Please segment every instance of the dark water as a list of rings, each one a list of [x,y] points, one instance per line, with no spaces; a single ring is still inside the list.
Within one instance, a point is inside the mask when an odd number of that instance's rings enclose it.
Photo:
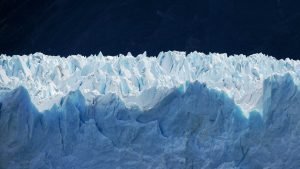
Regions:
[[[175,50],[192,51],[196,50],[204,52],[226,52],[230,54],[250,54],[260,52],[280,58],[290,57],[295,59],[300,58],[300,0],[294,0],[184,0],[163,0],[159,1],[143,0],[108,0],[104,1],[64,0],[0,0],[0,53],[15,54],[26,54],[40,51],[47,54],[60,55],[66,55],[79,53],[84,55],[95,54],[101,51],[106,55],[125,54],[129,51],[136,54],[146,51],[151,55],[157,55],[159,51]]]

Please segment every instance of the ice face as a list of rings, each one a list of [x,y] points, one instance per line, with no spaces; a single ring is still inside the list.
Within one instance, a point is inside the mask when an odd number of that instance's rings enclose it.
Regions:
[[[7,87],[13,89],[21,85],[27,89],[35,106],[41,111],[49,109],[55,104],[58,104],[61,98],[71,91],[80,90],[89,103],[96,96],[114,93],[123,100],[127,104],[134,104],[142,108],[149,108],[156,103],[157,99],[151,99],[153,103],[142,104],[149,101],[147,94],[153,97],[153,93],[147,91],[155,89],[157,98],[164,97],[169,89],[181,87],[185,88],[186,84],[197,81],[207,84],[208,87],[227,93],[241,108],[245,114],[245,116],[249,116],[249,112],[256,110],[260,111],[261,107],[259,104],[262,94],[263,81],[274,74],[282,75],[288,72],[293,78],[296,84],[299,80],[300,61],[288,60],[279,60],[260,54],[255,54],[248,57],[243,55],[235,56],[228,56],[225,54],[206,54],[194,52],[186,55],[184,52],[162,52],[156,57],[146,57],[146,53],[133,57],[130,53],[126,56],[122,55],[114,57],[110,56],[104,57],[101,53],[97,56],[86,57],[79,55],[63,58],[56,56],[47,56],[40,53],[26,56],[12,56],[0,55],[0,77],[1,87]],[[142,102],[141,99],[147,99]]]
[[[249,56],[230,56],[214,54],[191,53],[187,55],[181,52],[167,52],[148,58],[143,54],[135,58],[130,55],[115,57],[92,56],[87,58],[80,56],[72,56],[65,58],[46,56],[40,53],[27,56],[10,56],[1,55],[0,80],[1,80],[0,101],[0,168],[34,168],[85,168],[89,169],[104,168],[155,168],[160,169],[173,168],[247,168],[297,168],[300,164],[299,148],[300,130],[300,104],[299,106],[300,94],[298,87],[299,73],[299,62],[287,59],[279,60],[260,54]]]

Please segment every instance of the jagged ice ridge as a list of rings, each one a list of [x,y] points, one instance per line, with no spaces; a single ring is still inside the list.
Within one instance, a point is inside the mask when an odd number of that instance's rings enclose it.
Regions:
[[[87,57],[76,55],[65,58],[37,53],[26,56],[0,56],[0,143],[0,168],[125,168],[254,168],[296,168],[300,166],[300,141],[300,114],[300,97],[299,88],[300,62],[288,59],[280,60],[261,54],[255,54],[247,57],[243,55],[228,56],[224,54],[206,54],[194,52],[189,54],[173,51],[175,52],[162,52],[156,57],[147,57],[145,53],[134,58],[130,53],[126,55],[112,56],[95,55]]]
[[[260,54],[255,54],[247,57],[243,55],[228,56],[225,54],[217,54],[215,53],[207,55],[200,53],[194,52],[187,55],[185,52],[162,52],[156,57],[147,57],[145,53],[134,57],[129,53],[128,55],[110,56],[104,57],[102,54],[86,57],[79,55],[70,56],[66,58],[57,56],[48,56],[41,53],[37,53],[26,56],[12,56],[0,55],[0,80],[2,89],[6,88],[13,89],[21,85],[28,89],[30,95],[36,107],[41,111],[49,109],[69,92],[79,89],[89,102],[96,96],[110,93],[114,93],[124,100],[128,104],[132,103],[144,108],[149,108],[156,103],[150,103],[158,100],[166,94],[166,90],[174,88],[181,88],[184,90],[188,84],[197,81],[207,84],[209,88],[217,89],[226,93],[244,110],[246,115],[253,110],[262,110],[258,103],[262,93],[263,81],[267,78],[275,74],[282,74],[289,73],[298,84],[300,69],[300,62],[288,59],[284,60],[280,60]],[[148,100],[147,97],[154,97],[157,99]]]

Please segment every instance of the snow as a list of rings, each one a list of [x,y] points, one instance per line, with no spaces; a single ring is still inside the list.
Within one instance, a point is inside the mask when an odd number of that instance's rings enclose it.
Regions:
[[[12,56],[0,55],[0,78],[2,87],[9,87],[13,89],[21,85],[27,88],[34,104],[41,112],[49,109],[55,104],[65,95],[69,92],[79,89],[88,100],[92,100],[96,95],[104,95],[110,93],[114,93],[120,97],[124,102],[134,104],[131,98],[138,97],[151,88],[162,89],[166,90],[179,87],[183,85],[187,82],[193,82],[198,81],[207,84],[209,88],[217,89],[226,93],[241,107],[247,117],[252,110],[262,110],[258,103],[261,98],[262,94],[263,81],[274,74],[281,74],[290,73],[298,84],[300,62],[288,59],[284,60],[280,60],[261,54],[255,54],[247,57],[243,55],[228,56],[224,54],[211,53],[207,55],[202,53],[194,52],[187,54],[184,52],[171,51],[169,52],[162,52],[156,57],[147,57],[145,53],[134,57],[129,53],[128,55],[110,56],[103,57],[102,53],[86,57],[79,55],[74,55],[64,58],[57,56],[49,56],[39,53],[23,56],[16,55]],[[142,108],[144,107],[137,100],[136,104]]]

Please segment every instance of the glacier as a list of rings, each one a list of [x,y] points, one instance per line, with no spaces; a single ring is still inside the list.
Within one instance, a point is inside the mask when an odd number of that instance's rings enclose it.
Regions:
[[[300,103],[299,81],[300,75],[300,61],[288,59],[280,60],[259,53],[250,56],[238,55],[230,56],[214,53],[207,54],[196,52],[189,53],[174,51],[160,53],[157,57],[141,54],[135,57],[130,54],[115,56],[92,55],[88,57],[76,55],[66,57],[48,56],[41,53],[19,56],[0,55],[0,169],[62,169],[67,168],[82,169],[137,168],[176,169],[209,168],[228,169],[232,168],[255,169],[281,168],[292,169],[300,167]]]

